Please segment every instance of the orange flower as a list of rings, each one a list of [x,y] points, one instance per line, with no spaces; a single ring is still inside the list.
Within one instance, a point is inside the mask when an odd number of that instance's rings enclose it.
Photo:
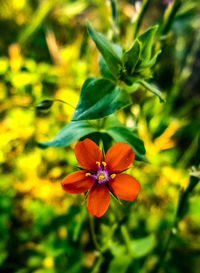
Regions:
[[[80,165],[84,169],[71,174],[64,178],[62,182],[62,187],[66,192],[74,194],[80,194],[89,190],[87,197],[87,207],[89,212],[93,215],[100,217],[105,213],[109,205],[110,199],[110,192],[122,199],[129,201],[135,200],[140,190],[140,183],[135,178],[130,175],[122,173],[132,162],[134,160],[135,154],[129,145],[125,143],[116,143],[109,149],[104,158],[100,149],[94,142],[89,139],[86,139],[76,144],[75,149],[75,153],[77,160]]]

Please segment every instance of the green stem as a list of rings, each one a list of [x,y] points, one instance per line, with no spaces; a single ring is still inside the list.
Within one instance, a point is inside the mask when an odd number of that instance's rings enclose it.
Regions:
[[[116,0],[110,0],[112,13],[112,18],[113,22],[115,22],[116,24],[117,18],[117,11],[116,4]]]
[[[54,0],[50,0],[48,1],[41,1],[41,3],[39,7],[36,10],[31,19],[24,30],[21,32],[20,33],[19,39],[19,43],[24,47],[26,43],[30,38],[37,30],[48,15],[57,3],[58,2]]]
[[[83,220],[84,222],[87,212],[86,208],[84,205],[81,209],[80,214],[80,219],[74,227],[72,239],[75,243],[77,241],[81,230],[82,224],[83,226]]]
[[[161,27],[161,34],[164,35],[168,32],[176,14],[180,7],[183,1],[184,0],[174,0],[168,7],[164,15],[163,21]]]
[[[166,105],[165,110],[166,116],[169,115],[171,115],[172,109],[174,109],[174,104],[177,98],[177,95],[178,97],[181,89],[182,89],[185,82],[189,77],[190,74],[192,73],[193,61],[196,57],[197,53],[199,49],[200,39],[200,31],[197,30],[195,34],[195,39],[190,51],[189,52],[186,57],[186,59],[185,64],[179,68],[180,72],[176,74],[175,81],[174,85],[171,91],[171,96],[168,96],[168,102]],[[200,20],[198,20],[197,25],[197,29],[200,29]],[[184,163],[180,164],[183,165],[183,164]]]
[[[177,228],[178,224],[180,220],[184,215],[185,211],[185,206],[188,200],[189,195],[193,190],[198,183],[200,178],[192,176],[191,175],[189,184],[185,191],[181,192],[180,195],[178,204],[175,216],[173,225],[171,229],[167,240],[163,250],[161,254],[159,263],[157,264],[151,273],[155,273],[159,272],[159,271],[162,266],[164,262],[169,249],[170,243],[174,235]]]
[[[129,234],[125,225],[122,225],[121,228],[121,232],[125,243],[127,248],[128,253],[129,253],[133,252],[131,250],[130,242],[131,240]]]
[[[91,273],[98,273],[100,270],[101,264],[102,266],[103,260],[104,260],[102,255],[101,254],[98,258],[98,259]]]
[[[107,117],[103,117],[105,118],[102,118],[101,129],[104,129],[105,123],[107,119]]]
[[[141,25],[142,20],[146,11],[147,10],[149,5],[151,1],[152,0],[143,0],[140,12],[134,24],[133,35],[133,39],[135,39],[138,33],[139,29]]]
[[[188,186],[185,191],[183,191],[180,195],[179,201],[177,209],[176,218],[175,220],[177,221],[181,219],[183,217],[184,213],[184,209],[185,205],[187,202],[189,194],[190,194],[198,183],[199,182],[199,178],[194,176],[190,176],[190,181]]]
[[[112,37],[113,36],[112,38],[113,42],[116,42],[117,40],[118,27],[117,26],[117,11],[116,0],[110,0],[111,7],[112,17],[112,25],[113,33]]]
[[[94,218],[90,213],[89,216],[90,228],[93,242],[96,249],[101,253],[103,253],[104,250],[101,248],[97,240],[95,232],[94,219]]]
[[[105,128],[104,127],[104,126],[107,119],[107,117],[103,117],[105,118],[98,119],[96,123],[96,126],[98,129],[100,131]]]
[[[54,99],[54,101],[60,102],[65,104],[73,108],[74,110],[75,108],[75,107],[69,103],[64,101],[60,99]]]

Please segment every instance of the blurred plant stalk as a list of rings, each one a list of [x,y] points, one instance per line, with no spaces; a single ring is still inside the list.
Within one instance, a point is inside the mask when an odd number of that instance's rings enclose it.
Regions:
[[[152,273],[159,273],[159,272],[165,261],[167,254],[168,253],[171,241],[176,234],[178,229],[178,225],[180,221],[186,213],[186,206],[190,195],[193,191],[194,189],[197,185],[200,179],[199,171],[200,155],[199,157],[200,151],[200,139],[199,137],[197,151],[195,159],[195,166],[193,166],[191,171],[190,174],[190,180],[188,185],[186,189],[181,191],[180,194],[175,216],[170,232],[165,245],[161,254],[160,259],[156,266],[155,267],[151,272]]]
[[[166,35],[169,30],[172,23],[180,7],[183,2],[183,0],[175,0],[169,4],[166,10],[164,15],[162,24],[160,29],[161,35]]]
[[[30,21],[30,23],[24,29],[20,34],[19,38],[19,42],[23,47],[29,39],[38,28],[57,3],[57,1],[51,0],[49,1],[45,1],[41,3],[39,8],[36,10],[34,15]]]
[[[151,1],[152,0],[143,0],[142,4],[141,9],[136,20],[134,24],[133,33],[133,39],[135,39],[136,38],[140,27],[144,16],[148,8]]]

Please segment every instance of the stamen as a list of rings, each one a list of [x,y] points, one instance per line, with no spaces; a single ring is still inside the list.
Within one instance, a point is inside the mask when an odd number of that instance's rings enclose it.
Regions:
[[[112,174],[110,175],[111,179],[114,179],[116,176],[116,174]]]
[[[98,161],[96,161],[96,164],[99,166],[102,164]]]
[[[106,179],[104,178],[106,177],[102,174],[100,174],[98,178],[100,180]]]
[[[105,168],[106,164],[107,166],[106,162],[103,161],[102,164]]]
[[[91,176],[91,173],[86,173],[85,176],[88,177],[86,176]]]

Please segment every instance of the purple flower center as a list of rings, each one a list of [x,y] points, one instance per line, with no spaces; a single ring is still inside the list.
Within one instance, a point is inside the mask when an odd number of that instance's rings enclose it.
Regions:
[[[96,183],[101,184],[105,184],[112,180],[116,175],[115,174],[111,174],[106,166],[106,163],[104,162],[103,161],[101,165],[100,162],[97,162],[98,165],[96,173],[90,174],[90,176],[94,181]]]

